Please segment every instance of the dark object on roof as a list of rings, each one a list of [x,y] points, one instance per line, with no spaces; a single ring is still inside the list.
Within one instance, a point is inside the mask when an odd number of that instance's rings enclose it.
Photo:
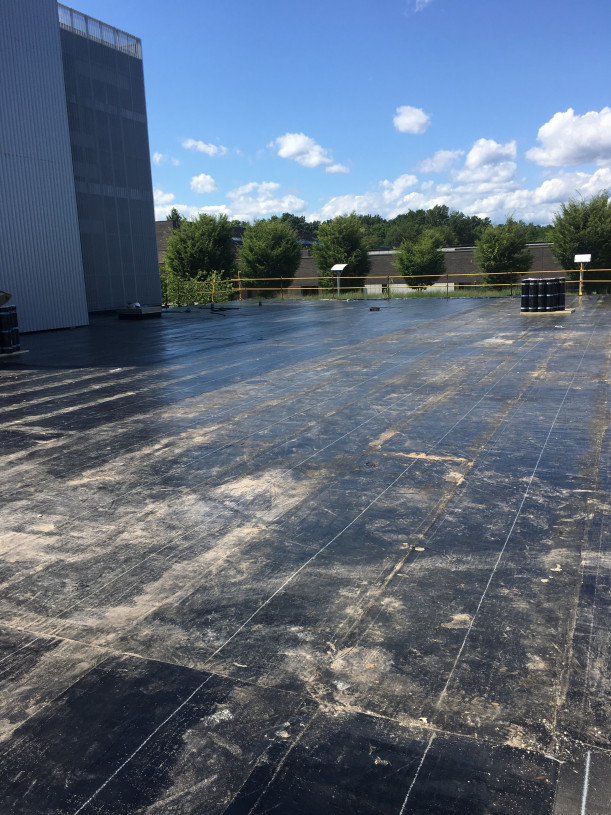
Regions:
[[[119,319],[143,319],[153,317],[161,317],[162,310],[160,305],[158,306],[139,306],[141,305],[118,309],[117,314]]]
[[[13,296],[9,293],[0,290],[0,306],[1,306],[5,305],[11,298]]]

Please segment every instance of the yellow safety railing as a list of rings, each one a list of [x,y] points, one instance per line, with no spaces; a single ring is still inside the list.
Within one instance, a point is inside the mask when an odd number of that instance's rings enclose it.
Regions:
[[[364,298],[373,299],[421,295],[423,290],[429,293],[433,291],[450,296],[456,292],[465,293],[470,290],[488,289],[501,292],[507,296],[520,295],[522,278],[555,277],[565,277],[568,294],[581,294],[580,269],[562,271],[554,270],[538,270],[520,274],[518,280],[507,282],[481,282],[482,274],[478,272],[446,273],[439,275],[418,275],[419,281],[429,278],[431,284],[413,286],[401,274],[369,275],[365,278],[353,276],[341,276],[338,280],[330,275],[317,276],[249,278],[238,271],[237,276],[228,279],[216,274],[206,281],[184,281],[171,286],[167,284],[164,293],[164,303],[174,302],[178,304],[214,304],[232,299],[242,300],[251,297],[272,297],[278,299],[302,299],[314,296],[344,299]],[[585,283],[611,286],[610,276],[587,277]],[[487,277],[507,278],[507,273],[489,273]],[[588,275],[595,273],[610,273],[611,269],[588,270]],[[379,291],[367,291],[373,286],[380,287]],[[358,285],[352,285],[352,281],[358,281]]]

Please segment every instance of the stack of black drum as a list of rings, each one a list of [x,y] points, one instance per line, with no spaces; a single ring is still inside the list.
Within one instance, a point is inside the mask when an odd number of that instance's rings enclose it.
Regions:
[[[20,350],[19,330],[18,328],[16,306],[2,306],[0,309],[0,354],[10,354]]]
[[[552,312],[565,310],[565,278],[523,279],[521,293],[521,312]]]

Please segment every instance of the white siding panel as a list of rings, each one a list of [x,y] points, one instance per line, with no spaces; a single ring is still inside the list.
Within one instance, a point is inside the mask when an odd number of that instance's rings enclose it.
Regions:
[[[88,320],[64,87],[57,5],[55,0],[2,0],[2,24],[0,28],[0,173],[0,289],[13,293],[12,302],[17,308],[20,331],[31,331],[87,324]]]

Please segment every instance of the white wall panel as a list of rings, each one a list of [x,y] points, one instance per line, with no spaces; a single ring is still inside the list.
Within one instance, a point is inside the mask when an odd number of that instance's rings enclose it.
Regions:
[[[31,331],[87,324],[88,320],[64,87],[57,5],[55,0],[2,0],[2,23],[0,33],[0,289],[13,293],[12,303],[17,307],[20,331]]]

